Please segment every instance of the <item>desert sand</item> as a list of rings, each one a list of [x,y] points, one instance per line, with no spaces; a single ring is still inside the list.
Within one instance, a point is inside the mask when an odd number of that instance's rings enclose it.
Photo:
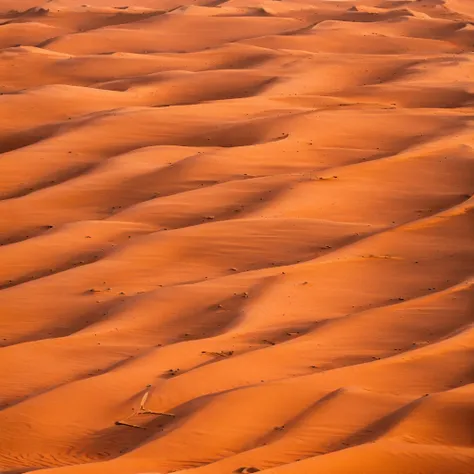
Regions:
[[[148,473],[219,474],[263,471],[269,474],[470,474],[474,472],[473,190],[474,186],[474,2],[470,0],[192,0],[48,0],[1,0],[0,15],[0,472],[14,474],[40,470],[46,474],[141,474]]]

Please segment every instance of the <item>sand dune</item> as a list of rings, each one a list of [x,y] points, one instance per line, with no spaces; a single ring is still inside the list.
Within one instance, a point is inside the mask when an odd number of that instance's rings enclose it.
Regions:
[[[472,0],[223,0],[139,0],[119,2],[115,0],[2,0],[0,6],[0,471],[6,474],[26,473],[213,474],[264,472],[280,474],[474,474],[473,202],[474,12]]]

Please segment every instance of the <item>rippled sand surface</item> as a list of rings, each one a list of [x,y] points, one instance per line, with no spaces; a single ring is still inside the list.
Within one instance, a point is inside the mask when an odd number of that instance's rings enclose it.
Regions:
[[[473,190],[474,186],[474,2],[470,0],[396,0],[312,1],[240,0],[90,0],[88,6],[76,0],[4,0],[0,1],[0,469],[5,474],[40,471],[49,474],[219,474],[261,472],[272,474],[474,474]]]

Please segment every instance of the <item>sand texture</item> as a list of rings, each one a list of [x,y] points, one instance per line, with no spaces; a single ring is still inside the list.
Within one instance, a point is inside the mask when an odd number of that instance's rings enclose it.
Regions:
[[[474,474],[474,212],[474,0],[48,0],[0,0],[0,473],[15,474],[37,471],[46,474],[221,474],[263,472],[270,474]]]

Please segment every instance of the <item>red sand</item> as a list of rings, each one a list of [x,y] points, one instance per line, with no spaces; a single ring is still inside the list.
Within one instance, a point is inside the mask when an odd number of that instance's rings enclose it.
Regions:
[[[473,190],[474,6],[473,0],[245,1],[109,0],[49,0],[1,0],[0,5],[0,376],[0,472],[14,474],[44,469],[45,474],[135,474],[152,473],[219,474],[264,471],[271,474],[474,474]]]

